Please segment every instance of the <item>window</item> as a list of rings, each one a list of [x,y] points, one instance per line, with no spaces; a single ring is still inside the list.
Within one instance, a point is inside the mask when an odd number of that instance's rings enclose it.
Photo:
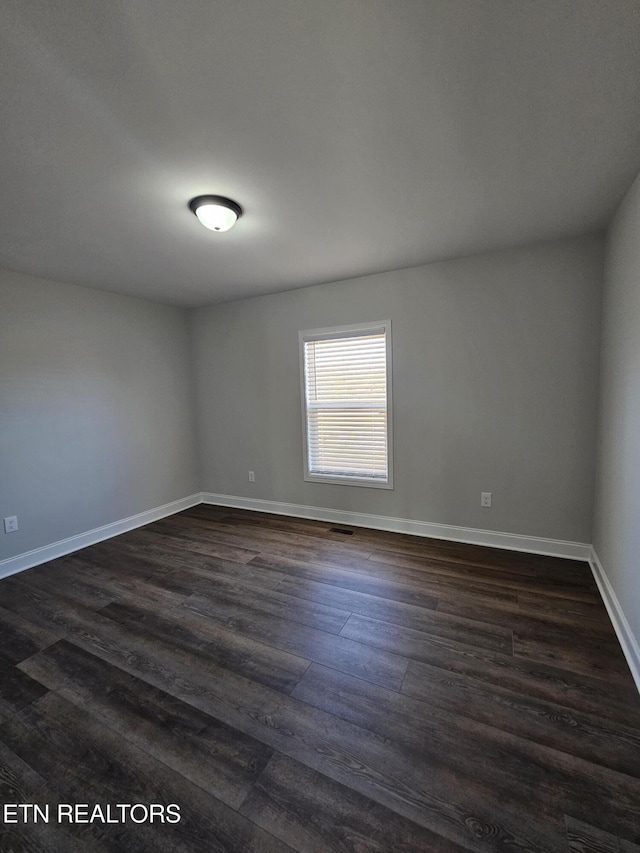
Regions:
[[[301,368],[304,435],[304,480],[388,488],[393,488],[391,454],[391,322],[378,323],[299,332]]]

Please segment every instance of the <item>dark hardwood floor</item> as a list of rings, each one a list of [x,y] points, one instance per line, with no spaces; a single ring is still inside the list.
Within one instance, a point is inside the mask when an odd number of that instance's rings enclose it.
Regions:
[[[19,823],[0,828],[1,851],[207,851],[390,853],[475,851],[482,853],[640,853],[640,699],[586,563],[359,529],[351,535],[331,531],[330,524],[203,505],[0,581],[0,802],[56,806],[60,803],[180,805],[180,823]]]

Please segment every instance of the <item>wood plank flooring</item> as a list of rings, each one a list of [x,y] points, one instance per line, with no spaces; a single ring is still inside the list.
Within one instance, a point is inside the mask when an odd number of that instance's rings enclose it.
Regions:
[[[180,823],[10,823],[0,825],[0,851],[108,851],[290,853],[459,853],[640,853],[640,699],[586,563],[355,528],[351,536],[332,531],[330,524],[203,505],[0,581],[0,802],[49,804],[52,815],[58,803],[180,805]]]

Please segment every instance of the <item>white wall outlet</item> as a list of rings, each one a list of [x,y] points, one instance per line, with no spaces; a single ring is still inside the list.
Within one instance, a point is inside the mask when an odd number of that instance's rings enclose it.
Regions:
[[[492,507],[492,493],[488,492],[481,492],[481,507],[485,507],[490,508]]]
[[[248,472],[248,476],[249,482],[255,483],[255,473],[254,471],[250,471]]]
[[[4,524],[4,532],[7,533],[18,531],[18,520],[17,516],[11,516],[3,518]]]

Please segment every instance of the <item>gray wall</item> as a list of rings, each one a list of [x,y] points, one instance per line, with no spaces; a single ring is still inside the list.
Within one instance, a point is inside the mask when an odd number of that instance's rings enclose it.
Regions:
[[[0,534],[0,560],[186,496],[198,490],[193,421],[193,392],[189,322],[187,311],[84,288],[0,271],[0,517],[18,514],[20,529],[17,533]]]
[[[20,532],[0,536],[0,560],[192,494],[199,490],[584,542],[590,542],[594,469],[602,238],[587,237],[404,270],[211,307],[189,313],[180,309],[0,271],[0,516],[19,515]],[[395,490],[389,491],[303,482],[302,443],[297,332],[301,329],[391,318],[393,326],[394,374]],[[494,507],[486,511],[479,506],[480,490],[494,493]],[[256,470],[256,484],[247,483],[247,470]],[[620,588],[620,597],[636,594]],[[611,546],[601,546],[606,560]]]
[[[616,215],[608,232],[604,287],[600,416],[595,514],[594,519],[594,547],[611,582],[636,638],[640,641],[640,176],[627,195]]]
[[[211,307],[194,313],[194,343],[202,488],[207,491],[590,543],[594,473],[603,239],[597,235],[430,265]],[[395,489],[390,491],[304,482],[297,330],[391,318],[393,330]],[[480,491],[493,491],[493,509],[480,508]],[[248,484],[249,469],[256,471],[256,484]]]

